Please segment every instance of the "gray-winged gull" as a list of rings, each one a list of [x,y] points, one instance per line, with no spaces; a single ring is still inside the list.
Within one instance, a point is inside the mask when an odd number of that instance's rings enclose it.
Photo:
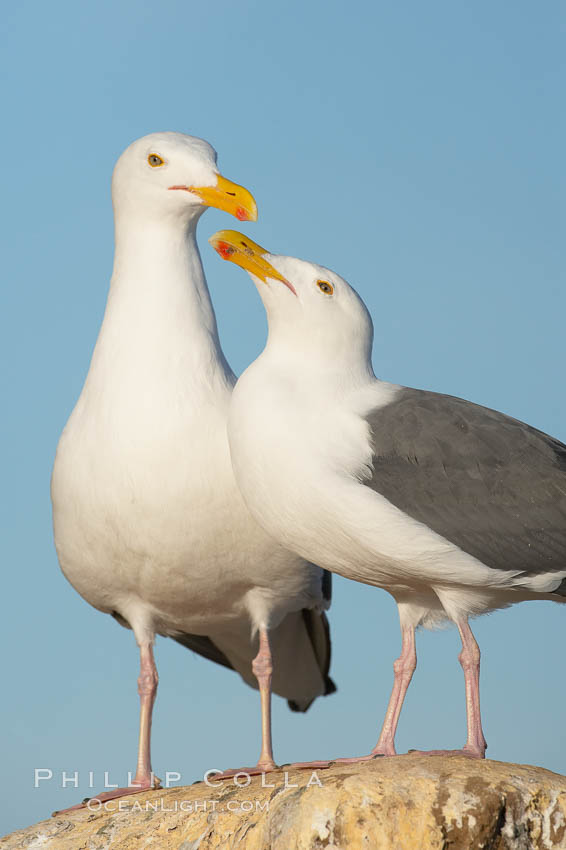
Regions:
[[[462,753],[482,759],[486,750],[479,705],[479,649],[468,623],[469,617],[526,600],[566,601],[566,445],[506,415],[451,396],[393,385],[375,378],[371,363],[373,325],[363,301],[347,282],[328,269],[290,257],[272,255],[236,231],[221,231],[209,240],[221,255],[249,271],[267,310],[269,329],[265,350],[240,378],[233,395],[229,420],[229,439],[236,478],[250,511],[274,539],[304,557],[346,577],[386,589],[398,601],[403,651],[394,665],[394,685],[380,737],[370,756],[395,754],[394,737],[403,700],[416,665],[415,628],[450,620],[456,624],[462,640],[461,662],[466,682],[467,740]]]
[[[138,763],[132,786],[99,794],[96,799],[105,800],[151,787],[150,729],[158,678],[152,650],[155,634],[169,636],[202,655],[237,672],[262,695],[262,748],[256,771],[272,769],[270,689],[287,698],[292,709],[304,711],[316,697],[335,689],[328,675],[330,644],[328,625],[323,611],[330,603],[330,575],[277,545],[254,521],[245,506],[233,478],[226,431],[228,409],[235,378],[224,357],[196,242],[196,224],[206,206],[215,206],[243,220],[256,218],[256,203],[248,191],[218,175],[215,151],[203,140],[176,133],[156,133],[137,140],[120,157],[113,173],[112,192],[115,215],[115,261],[106,311],[83,390],[59,441],[52,482],[55,540],[62,571],[77,591],[92,605],[133,629],[140,650],[141,671],[138,683],[141,705]]]

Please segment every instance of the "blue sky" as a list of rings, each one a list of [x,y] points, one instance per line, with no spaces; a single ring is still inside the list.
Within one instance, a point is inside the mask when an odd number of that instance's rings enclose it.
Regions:
[[[3,429],[3,605],[2,798],[1,833],[35,822],[89,794],[88,787],[60,789],[62,770],[123,778],[135,765],[138,654],[131,634],[83,602],[59,573],[51,535],[49,477],[58,436],[80,392],[104,308],[113,255],[110,174],[116,157],[133,138],[165,128],[203,136],[217,148],[222,173],[253,191],[261,215],[249,235],[270,250],[320,262],[346,277],[361,293],[375,318],[375,373],[391,381],[451,393],[500,409],[566,441],[564,227],[564,8],[560,2],[466,3],[456,0],[421,2],[215,2],[24,2],[4,9],[4,132],[2,361],[5,374]],[[530,603],[480,619],[474,627],[483,652],[482,698],[489,757],[566,771],[564,646],[566,613],[553,603]],[[336,695],[317,702],[305,716],[292,715],[279,698],[274,706],[275,755],[281,761],[367,752],[376,741],[392,680],[391,666],[400,644],[395,604],[384,592],[337,579],[332,617]],[[236,676],[194,656],[170,641],[158,639],[159,690],[154,723],[155,771],[178,770],[188,784],[209,767],[237,766],[257,759],[258,699]],[[399,727],[398,749],[460,746],[465,740],[464,693],[457,634],[451,630],[418,636],[419,665]],[[217,258],[205,241],[218,228],[238,226],[224,214],[211,210],[200,220],[199,238],[226,354],[238,373],[258,354],[265,338],[265,320],[257,295],[243,274]],[[33,768],[52,768],[55,780],[33,789]]]

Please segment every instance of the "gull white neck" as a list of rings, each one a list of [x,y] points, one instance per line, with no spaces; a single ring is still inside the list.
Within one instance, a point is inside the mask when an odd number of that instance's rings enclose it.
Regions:
[[[153,326],[160,317],[176,317],[185,321],[189,320],[206,335],[212,335],[219,345],[215,318],[196,241],[197,217],[187,222],[176,217],[149,219],[145,217],[135,218],[130,211],[126,217],[117,213],[115,227],[116,243],[114,269],[111,284],[109,304],[124,301],[132,312],[131,319],[145,313],[151,316]]]
[[[102,369],[106,386],[111,381],[130,385],[168,383],[173,382],[204,385],[231,384],[234,379],[220,347],[215,317],[208,290],[196,241],[197,215],[187,223],[177,217],[153,219],[133,214],[131,208],[126,216],[116,212],[116,244],[114,268],[104,319],[92,360],[89,381]]]

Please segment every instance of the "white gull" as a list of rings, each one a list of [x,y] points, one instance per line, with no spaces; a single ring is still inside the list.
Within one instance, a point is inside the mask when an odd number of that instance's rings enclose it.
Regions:
[[[330,602],[329,574],[285,550],[266,535],[248,513],[233,478],[226,433],[228,407],[235,379],[221,351],[215,318],[196,242],[197,221],[208,204],[244,219],[256,219],[256,203],[248,191],[219,175],[214,150],[204,140],[176,133],[156,133],[135,141],[120,157],[113,173],[112,192],[115,217],[115,261],[106,311],[83,390],[59,441],[52,481],[55,542],[62,571],[74,587],[89,603],[132,629],[140,650],[141,672],[138,682],[141,706],[138,764],[132,787],[97,795],[100,801],[151,787],[150,734],[157,679],[153,650],[155,634],[169,636],[212,660],[236,670],[248,684],[261,690],[263,744],[257,770],[273,769],[270,720],[270,687],[303,712],[318,695],[331,692],[329,630],[323,610]]]
[[[462,641],[460,660],[466,678],[467,738],[462,754],[484,758],[486,745],[482,729],[479,699],[479,649],[468,623],[469,617],[526,600],[543,599],[566,603],[566,446],[554,438],[503,414],[451,396],[403,387],[377,380],[371,367],[372,319],[358,294],[342,278],[326,268],[290,257],[272,255],[235,231],[221,231],[209,240],[221,255],[249,271],[267,310],[269,329],[266,349],[241,377],[233,394],[229,422],[231,455],[238,485],[252,514],[275,539],[298,554],[348,578],[387,589],[398,603],[403,649],[394,666],[394,686],[378,743],[367,758],[395,754],[394,737],[403,700],[416,665],[415,628],[448,620],[457,625]]]

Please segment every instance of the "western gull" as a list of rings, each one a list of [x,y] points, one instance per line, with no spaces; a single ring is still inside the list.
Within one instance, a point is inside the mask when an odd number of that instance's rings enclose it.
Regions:
[[[256,203],[248,191],[219,175],[214,148],[201,139],[166,131],[149,135],[132,143],[120,157],[113,172],[112,193],[115,216],[115,262],[105,314],[84,387],[59,442],[51,483],[56,549],[63,573],[85,600],[133,630],[140,651],[141,669],[138,685],[141,706],[138,763],[132,786],[101,793],[96,799],[105,800],[153,787],[150,754],[151,719],[158,678],[152,649],[156,634],[167,636],[211,660],[236,671],[261,694],[262,744],[256,771],[273,769],[270,704],[271,689],[288,699],[292,710],[305,711],[317,696],[332,692],[329,627],[323,610],[330,605],[330,574],[285,550],[264,533],[246,509],[232,474],[226,430],[228,409],[235,378],[224,357],[196,240],[197,221],[207,206],[215,206],[243,220],[256,220]]]
[[[250,511],[274,539],[305,558],[343,576],[387,590],[398,603],[403,649],[394,664],[394,685],[379,739],[368,758],[395,755],[394,737],[402,704],[416,665],[415,628],[450,620],[457,626],[463,646],[459,658],[466,680],[467,742],[459,752],[479,759],[486,755],[479,700],[479,649],[468,623],[470,617],[526,600],[566,601],[566,446],[548,435],[502,413],[451,396],[401,386],[376,379],[371,364],[373,325],[365,304],[344,279],[322,266],[270,253],[235,231],[221,231],[209,240],[221,256],[248,270],[266,308],[269,330],[265,350],[242,375],[233,394],[229,422],[229,440],[236,479]]]

